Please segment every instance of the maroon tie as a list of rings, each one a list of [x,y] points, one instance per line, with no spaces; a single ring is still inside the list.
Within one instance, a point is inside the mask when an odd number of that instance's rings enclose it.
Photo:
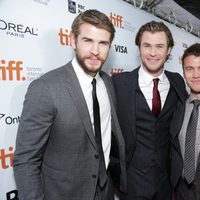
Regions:
[[[152,107],[152,111],[155,117],[159,117],[158,116],[161,110],[161,104],[160,95],[158,89],[158,85],[159,79],[157,78],[155,79],[153,79],[154,86],[153,87],[153,92]]]

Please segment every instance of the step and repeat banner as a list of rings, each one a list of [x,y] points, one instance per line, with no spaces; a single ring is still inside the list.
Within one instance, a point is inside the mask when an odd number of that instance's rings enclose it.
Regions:
[[[36,79],[48,71],[65,64],[73,58],[74,54],[71,44],[71,23],[77,14],[88,9],[97,9],[103,12],[110,18],[116,29],[116,36],[112,44],[108,59],[103,68],[109,75],[132,70],[137,67],[140,63],[139,55],[134,42],[135,35],[141,25],[149,21],[154,20],[160,21],[162,20],[120,0],[60,0],[0,0],[0,95],[1,93],[0,102],[0,200],[18,200],[17,191],[13,174],[13,155],[15,148],[15,144],[17,129],[20,121],[20,117],[25,93],[30,82]],[[180,60],[184,49],[193,43],[200,42],[200,39],[166,22],[172,32],[175,40],[175,45],[170,58],[166,64],[166,70],[175,71],[182,74],[182,70]]]

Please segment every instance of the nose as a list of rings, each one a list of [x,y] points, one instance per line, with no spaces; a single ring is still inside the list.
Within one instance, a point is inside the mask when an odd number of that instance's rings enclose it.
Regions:
[[[200,68],[198,68],[194,70],[193,75],[194,78],[199,78],[200,76]]]
[[[156,48],[152,47],[151,49],[150,47],[150,53],[153,57],[154,56],[156,55]]]
[[[96,56],[97,54],[98,56],[100,52],[99,45],[94,43],[94,44],[91,45],[90,53]]]

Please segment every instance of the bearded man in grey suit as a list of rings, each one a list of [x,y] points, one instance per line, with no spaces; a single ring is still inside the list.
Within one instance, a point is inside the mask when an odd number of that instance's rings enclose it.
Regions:
[[[106,73],[100,71],[107,57],[115,31],[114,27],[108,17],[104,14],[96,10],[87,10],[76,17],[72,25],[72,46],[75,51],[75,58],[66,65],[49,72],[30,84],[25,99],[20,123],[17,136],[16,147],[14,158],[14,173],[20,200],[64,200],[68,199],[73,200],[110,200],[114,198],[113,191],[113,184],[122,191],[126,190],[124,142],[116,115],[115,106],[115,95],[111,79]],[[101,125],[100,123],[103,154],[101,155],[96,137],[96,131],[94,123],[93,104],[93,87],[91,83],[95,77],[96,83],[96,93],[99,104]],[[103,157],[105,171],[103,184],[101,184],[100,163]]]

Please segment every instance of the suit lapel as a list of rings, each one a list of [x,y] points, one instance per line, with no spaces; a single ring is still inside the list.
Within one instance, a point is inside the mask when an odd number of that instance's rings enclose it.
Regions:
[[[115,109],[116,105],[114,104],[117,102],[114,102],[115,97],[114,96],[114,92],[113,94],[114,89],[111,89],[112,87],[111,83],[109,81],[104,75],[101,71],[100,74],[101,77],[104,82],[105,86],[107,90],[109,100],[111,108],[111,129],[113,134],[114,132],[114,135],[118,141],[118,138],[116,132],[114,131],[115,129],[114,120],[112,119],[116,117],[113,116],[116,116]],[[113,138],[113,135],[112,136]]]
[[[101,77],[104,82],[105,86],[107,90],[108,95],[111,108],[111,127],[112,125],[111,129],[113,130],[115,130],[114,120],[116,117],[117,116],[115,110],[116,106],[116,102],[114,101],[115,99],[114,89],[112,83],[105,77],[103,72],[100,72],[100,75]],[[114,131],[113,132],[115,135],[118,140],[116,132]]]
[[[138,69],[140,68],[137,68],[137,69],[131,72],[129,78],[127,79],[125,87],[127,88],[127,92],[126,97],[128,99],[128,103],[127,108],[130,110],[127,110],[127,115],[129,115],[128,120],[129,118],[130,127],[132,128],[132,132],[135,133],[136,127],[135,129],[136,124],[135,126],[136,119],[135,118],[136,109],[135,111],[136,99],[136,92],[138,84]]]
[[[68,64],[66,67],[66,84],[65,84],[68,91],[71,96],[79,114],[89,138],[95,149],[97,150],[97,146],[96,143],[92,126],[90,117],[85,99],[82,91],[77,77],[71,64]]]
[[[170,72],[166,71],[165,72],[165,73],[170,83],[170,87],[173,87],[175,91],[178,96],[179,101],[178,102],[175,109],[176,109],[174,113],[173,120],[171,122],[171,130],[172,128],[171,133],[172,138],[175,138],[179,132],[181,128],[184,117],[185,107],[185,98],[183,90],[183,88],[179,88],[179,83],[176,79],[176,77],[172,76]]]
[[[171,86],[173,86],[178,96],[182,103],[184,103],[185,99],[185,98],[184,94],[185,95],[183,91],[183,88],[179,88],[180,83],[176,80],[176,76],[172,75],[171,74],[170,72],[166,71],[165,72],[165,73],[169,81]]]

